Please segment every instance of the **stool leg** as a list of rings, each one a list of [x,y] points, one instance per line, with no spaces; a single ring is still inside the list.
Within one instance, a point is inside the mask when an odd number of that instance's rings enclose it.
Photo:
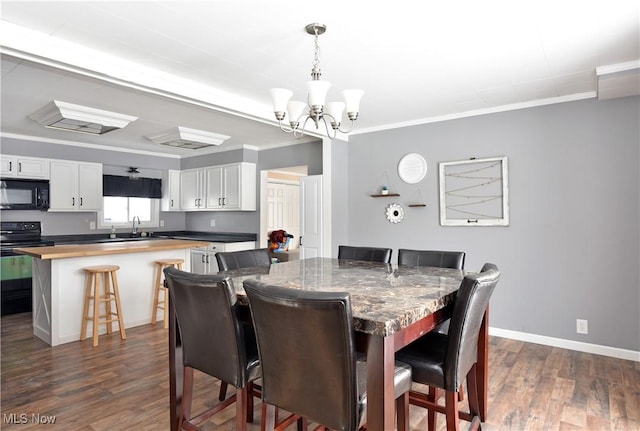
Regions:
[[[93,282],[94,311],[93,314],[93,347],[98,347],[98,337],[99,307],[100,302],[99,298],[100,286],[100,277],[96,273],[92,274]]]
[[[116,273],[117,272],[113,271],[111,273],[112,280],[115,299],[115,305],[118,318],[118,321],[121,338],[122,340],[126,340],[126,335],[123,316],[122,314],[121,305],[119,294],[119,291]]]
[[[169,319],[169,315],[168,311],[169,307],[169,293],[168,288],[163,288],[164,296],[163,310],[164,316],[164,329],[168,329]]]
[[[80,341],[84,341],[86,338],[86,334],[88,323],[89,318],[90,320],[89,313],[89,306],[91,298],[92,280],[92,275],[88,273],[85,289],[85,295],[83,311],[83,315],[81,327],[81,332]]]
[[[105,311],[107,326],[107,334],[111,334],[113,332],[112,315],[113,315],[111,307],[112,297],[112,290],[110,280],[110,273],[103,273],[104,296],[105,306]]]
[[[159,296],[162,284],[162,270],[164,266],[158,263],[156,266],[155,289],[154,296],[153,309],[152,314],[151,323],[155,325],[157,318],[157,312],[159,304]]]

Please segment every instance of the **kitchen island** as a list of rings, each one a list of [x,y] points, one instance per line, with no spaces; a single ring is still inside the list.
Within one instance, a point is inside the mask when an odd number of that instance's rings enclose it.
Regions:
[[[15,249],[17,253],[33,256],[33,326],[34,334],[48,344],[53,346],[79,340],[80,336],[85,292],[86,275],[83,267],[98,265],[117,265],[121,268],[117,273],[122,311],[126,328],[138,326],[151,322],[154,288],[155,267],[154,261],[159,259],[178,258],[184,259],[184,268],[190,268],[190,251],[194,248],[206,247],[209,243],[201,241],[169,239],[155,239],[109,243],[64,245]],[[101,333],[105,332],[103,327]]]

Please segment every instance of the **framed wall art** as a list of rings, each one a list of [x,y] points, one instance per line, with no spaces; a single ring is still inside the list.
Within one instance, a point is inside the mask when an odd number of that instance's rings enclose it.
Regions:
[[[440,200],[440,225],[445,226],[509,226],[508,165],[507,157],[492,157],[494,158],[472,159],[462,161],[444,162],[439,163]]]

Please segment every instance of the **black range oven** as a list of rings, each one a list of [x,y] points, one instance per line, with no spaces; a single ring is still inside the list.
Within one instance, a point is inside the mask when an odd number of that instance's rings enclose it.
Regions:
[[[32,311],[32,257],[15,253],[15,248],[53,245],[53,241],[45,241],[41,239],[41,222],[0,222],[0,309],[1,315],[13,314]]]

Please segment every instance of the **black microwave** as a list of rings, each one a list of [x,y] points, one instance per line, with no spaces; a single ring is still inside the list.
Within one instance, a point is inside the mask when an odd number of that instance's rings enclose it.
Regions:
[[[46,211],[49,207],[49,180],[43,180],[19,179],[9,178],[2,178],[0,181],[0,210],[37,210]]]

